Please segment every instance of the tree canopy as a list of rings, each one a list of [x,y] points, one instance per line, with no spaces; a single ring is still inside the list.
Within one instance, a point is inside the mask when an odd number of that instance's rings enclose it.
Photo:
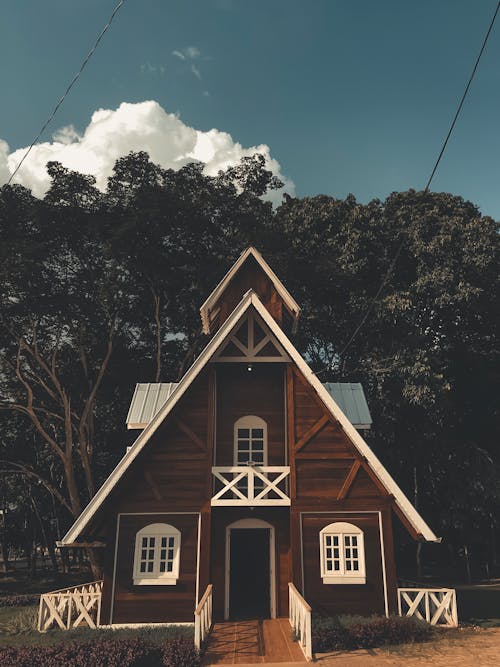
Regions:
[[[433,527],[456,546],[493,535],[500,503],[498,383],[500,371],[498,339],[500,246],[497,222],[481,214],[473,204],[450,194],[407,191],[361,205],[351,194],[344,201],[325,196],[285,199],[276,209],[262,195],[281,186],[257,155],[210,178],[196,162],[177,171],[161,169],[143,152],[119,158],[104,194],[96,189],[94,179],[51,162],[47,167],[53,183],[42,201],[18,185],[0,188],[0,419],[2,471],[8,476],[11,508],[22,505],[16,480],[25,479],[37,488],[42,513],[66,525],[81,511],[130,441],[123,422],[135,382],[176,381],[205,343],[197,309],[247,244],[258,247],[304,310],[294,343],[324,381],[362,381],[375,422],[368,441],[420,509],[432,519]],[[399,247],[402,251],[376,303],[372,301]],[[368,311],[363,327],[352,337]]]

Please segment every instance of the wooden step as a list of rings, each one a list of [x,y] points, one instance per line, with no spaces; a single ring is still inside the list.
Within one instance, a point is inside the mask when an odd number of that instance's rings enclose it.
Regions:
[[[204,660],[204,665],[221,665],[267,663],[305,663],[304,655],[298,643],[292,641],[292,629],[287,618],[273,619],[234,621],[216,623],[212,630]]]

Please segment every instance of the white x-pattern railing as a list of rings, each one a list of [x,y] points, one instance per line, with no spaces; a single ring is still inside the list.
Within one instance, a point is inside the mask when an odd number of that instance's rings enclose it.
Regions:
[[[99,625],[102,593],[102,580],[92,582],[78,586],[55,591],[41,595],[40,600],[38,622],[38,630],[43,633],[52,627],[57,626],[63,630],[85,625],[91,628],[95,628]]]
[[[414,616],[431,624],[446,627],[458,627],[458,617],[455,590],[443,588],[437,589],[405,588],[398,588],[398,603],[399,615],[404,616]]]
[[[212,471],[216,481],[216,492],[211,500],[211,506],[267,506],[290,505],[290,499],[287,494],[285,484],[291,468],[287,466],[213,466]],[[222,483],[222,488],[218,489],[219,483]]]

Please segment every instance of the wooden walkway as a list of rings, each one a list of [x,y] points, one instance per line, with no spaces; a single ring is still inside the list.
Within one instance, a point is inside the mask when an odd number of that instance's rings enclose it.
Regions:
[[[305,659],[299,644],[292,641],[292,630],[288,618],[275,619],[232,621],[216,623],[212,630],[204,660],[204,665],[222,665],[268,663],[304,663]]]

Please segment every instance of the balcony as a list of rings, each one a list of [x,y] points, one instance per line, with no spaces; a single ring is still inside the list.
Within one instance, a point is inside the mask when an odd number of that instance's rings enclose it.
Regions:
[[[211,506],[290,506],[290,499],[287,493],[287,481],[290,471],[290,466],[262,466],[251,465],[247,466],[215,466],[211,468],[214,478],[214,494],[211,500]]]

